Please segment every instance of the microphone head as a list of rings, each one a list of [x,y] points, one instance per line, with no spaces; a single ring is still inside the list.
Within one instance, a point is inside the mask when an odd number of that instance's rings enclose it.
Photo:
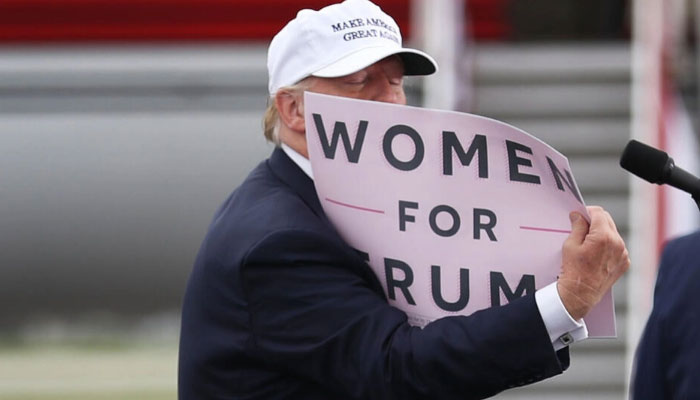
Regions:
[[[660,184],[665,182],[670,159],[667,153],[632,139],[626,146],[621,156],[620,163],[621,167],[635,175],[652,183]]]

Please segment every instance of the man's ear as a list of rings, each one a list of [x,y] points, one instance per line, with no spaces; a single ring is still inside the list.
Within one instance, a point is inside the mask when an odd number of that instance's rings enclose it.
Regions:
[[[304,107],[302,93],[296,92],[298,93],[282,90],[277,92],[274,100],[282,123],[291,130],[297,133],[305,133]]]

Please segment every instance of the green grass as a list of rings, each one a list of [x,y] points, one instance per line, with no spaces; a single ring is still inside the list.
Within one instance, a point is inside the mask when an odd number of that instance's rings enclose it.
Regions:
[[[168,343],[153,345],[114,343],[91,343],[84,345],[74,343],[7,346],[0,346],[0,399],[5,400],[149,400],[176,399],[177,347],[176,343]]]
[[[175,390],[169,391],[165,391],[118,391],[107,393],[96,392],[55,394],[20,394],[2,395],[2,400],[172,400],[177,398]]]

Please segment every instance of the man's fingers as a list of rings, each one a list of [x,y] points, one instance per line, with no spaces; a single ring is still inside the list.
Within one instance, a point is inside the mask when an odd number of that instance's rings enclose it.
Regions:
[[[617,232],[617,225],[616,227],[615,222],[612,218],[612,215],[608,212],[601,208],[600,211],[601,216],[605,221],[605,222],[610,228],[613,232]]]
[[[558,285],[563,303],[572,316],[575,314],[583,316],[594,306],[617,280],[629,268],[629,255],[623,241],[618,232],[610,214],[600,207],[587,207],[590,218],[590,225],[581,214],[574,212],[570,214],[572,229],[571,233],[564,243],[562,257],[562,268]]]
[[[587,208],[591,219],[589,231],[596,239],[602,239],[611,235],[617,235],[617,229],[609,213],[600,207],[594,206],[590,206]]]
[[[567,239],[567,241],[571,242],[578,245],[582,244],[587,234],[589,229],[589,225],[582,215],[577,212],[571,212],[569,215],[572,227],[572,231]]]

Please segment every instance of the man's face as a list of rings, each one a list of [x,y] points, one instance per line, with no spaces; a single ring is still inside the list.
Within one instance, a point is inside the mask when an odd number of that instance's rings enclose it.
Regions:
[[[390,56],[350,75],[334,78],[315,78],[308,91],[358,99],[400,104],[406,104],[406,98],[403,87],[404,66],[399,56]]]
[[[327,78],[313,77],[308,91],[325,94],[358,99],[400,104],[406,104],[406,98],[403,87],[404,66],[399,56],[390,56],[375,63],[357,72],[346,76],[334,78]],[[281,141],[303,156],[308,158],[308,152],[305,131],[305,122],[303,118],[303,100],[296,103],[301,106],[296,112],[290,112],[291,118],[285,121],[283,128],[280,132]],[[293,96],[282,96],[278,94],[278,99],[291,99]]]

